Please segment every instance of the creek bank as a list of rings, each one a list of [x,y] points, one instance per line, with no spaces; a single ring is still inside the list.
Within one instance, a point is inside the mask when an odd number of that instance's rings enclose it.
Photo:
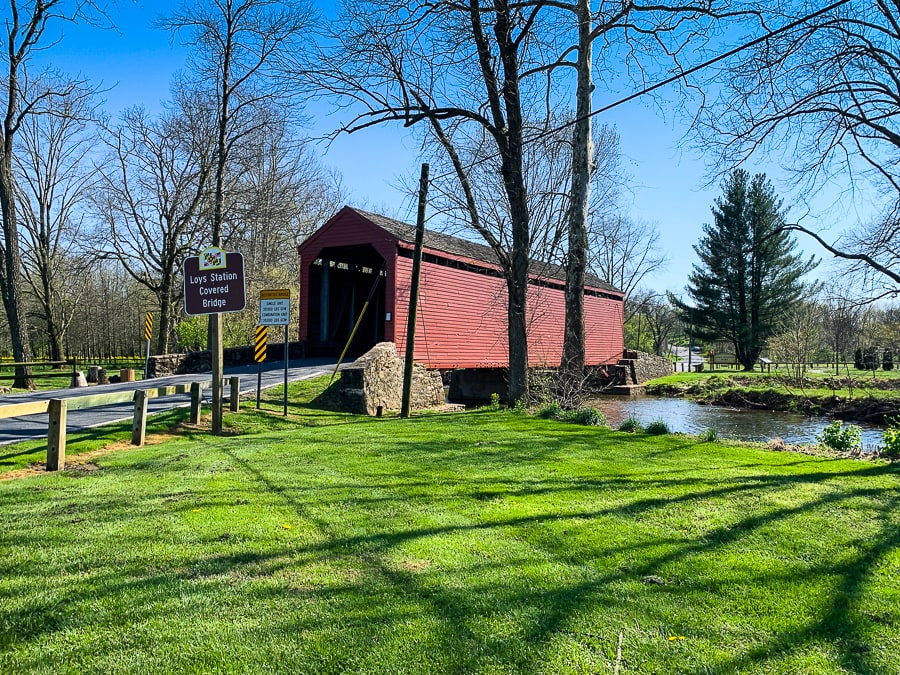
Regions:
[[[688,383],[654,382],[646,384],[646,392],[651,395],[689,399],[703,405],[714,405],[727,407],[800,413],[811,416],[826,416],[848,421],[884,425],[891,419],[900,417],[900,380],[883,380],[876,383],[865,383],[865,389],[861,385],[838,380],[807,383],[803,388],[785,382],[767,381],[762,378],[744,378],[712,376],[706,379]],[[820,392],[824,384],[834,390],[841,384],[845,385],[852,384],[856,392],[852,397],[812,391],[818,386]],[[872,395],[873,388],[878,394]]]

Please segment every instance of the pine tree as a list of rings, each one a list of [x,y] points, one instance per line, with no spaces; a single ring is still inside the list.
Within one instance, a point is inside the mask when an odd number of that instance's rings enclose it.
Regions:
[[[746,171],[739,169],[730,174],[723,184],[723,197],[717,198],[712,211],[715,222],[704,225],[704,236],[694,248],[701,262],[694,264],[687,291],[694,302],[694,325],[700,337],[707,340],[726,339],[733,343],[738,360],[746,370],[752,370],[767,339],[778,332],[781,319],[804,295],[806,287],[800,279],[818,263],[812,258],[806,261],[792,252],[796,246],[795,240],[783,227],[785,214],[770,182],[760,173],[751,178]],[[689,305],[681,303],[682,314],[686,314]]]

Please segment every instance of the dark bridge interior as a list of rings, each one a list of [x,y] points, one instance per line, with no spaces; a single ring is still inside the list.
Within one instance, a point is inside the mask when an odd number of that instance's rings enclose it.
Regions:
[[[377,343],[384,340],[385,284],[384,260],[369,244],[355,246],[325,248],[311,266],[309,278],[308,353],[313,355],[338,357],[344,348],[363,309],[367,299],[372,296],[347,353],[347,358],[359,357]]]

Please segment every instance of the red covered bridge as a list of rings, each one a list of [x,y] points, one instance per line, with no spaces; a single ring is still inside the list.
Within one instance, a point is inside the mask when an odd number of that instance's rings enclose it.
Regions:
[[[344,346],[366,300],[373,288],[372,300],[347,354],[357,357],[382,340],[394,342],[402,355],[404,350],[415,236],[413,225],[345,206],[297,249],[301,259],[299,339],[306,343],[309,354],[338,355]],[[414,359],[430,368],[504,368],[508,366],[506,284],[491,248],[440,233],[425,231]],[[560,365],[564,324],[564,270],[534,262],[530,276],[528,300],[528,348],[531,365]],[[623,293],[589,274],[585,288],[586,364],[591,365],[615,363],[623,353]]]

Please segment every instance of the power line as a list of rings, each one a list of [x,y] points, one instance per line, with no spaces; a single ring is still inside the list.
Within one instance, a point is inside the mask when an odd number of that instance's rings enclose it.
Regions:
[[[690,68],[673,76],[605,106],[582,117],[576,118],[548,131],[542,132],[533,138],[529,142],[554,134],[582,120],[587,119],[624,104],[690,75],[737,54],[744,50],[767,41],[783,33],[791,30],[821,15],[829,12],[851,1],[849,0],[838,0],[832,4],[772,31]]]
[[[581,117],[575,118],[551,129],[543,131],[528,139],[525,139],[524,144],[528,144],[559,132],[571,126],[584,119],[589,119],[677,81],[759,44],[778,36],[850,2],[850,0],[839,0],[825,7],[815,11],[777,29],[769,31],[763,35],[679,73],[589,113]],[[499,151],[470,163],[469,168],[500,157]],[[448,172],[439,177],[444,178],[455,173]]]

